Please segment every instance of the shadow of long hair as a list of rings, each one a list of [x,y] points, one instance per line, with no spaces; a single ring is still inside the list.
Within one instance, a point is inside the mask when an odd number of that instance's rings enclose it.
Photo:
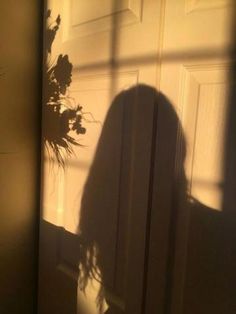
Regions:
[[[162,93],[158,92],[152,87],[145,85],[137,85],[127,90],[123,91],[115,97],[111,105],[102,129],[95,156],[85,185],[81,204],[80,219],[78,230],[81,239],[80,254],[80,263],[84,272],[80,276],[80,286],[82,290],[85,289],[89,279],[92,278],[99,280],[102,285],[97,297],[97,304],[100,309],[105,298],[107,301],[106,289],[111,288],[111,248],[115,248],[113,233],[117,231],[117,226],[113,224],[113,216],[118,217],[119,207],[117,197],[119,186],[119,180],[118,176],[121,158],[120,139],[129,136],[121,126],[123,120],[127,118],[125,114],[137,106],[142,106],[143,112],[151,105],[154,109],[154,120],[153,142],[161,136],[160,141],[162,141],[164,160],[163,174],[170,175],[173,177],[173,190],[178,186],[178,191],[176,191],[181,199],[187,199],[187,183],[184,170],[184,161],[186,153],[186,145],[182,129],[177,115],[170,102]],[[180,149],[178,149],[178,168],[175,163],[177,142]],[[145,143],[143,143],[143,154],[145,154]],[[140,129],[135,131],[143,132],[141,124]],[[161,129],[158,128],[158,122],[161,126]],[[153,158],[158,158],[158,156],[153,156]]]

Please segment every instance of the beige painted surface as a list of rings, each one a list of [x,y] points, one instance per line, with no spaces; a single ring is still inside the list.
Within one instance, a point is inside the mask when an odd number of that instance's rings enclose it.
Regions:
[[[1,1],[0,10],[1,47],[0,52],[0,93],[1,97],[0,128],[0,312],[4,314],[10,313],[14,314],[21,313],[28,314],[35,313],[36,302],[37,256],[37,243],[38,231],[36,218],[39,210],[38,198],[39,192],[39,156],[40,136],[39,132],[40,124],[40,85],[39,76],[40,48],[39,41],[40,9],[38,1]]]

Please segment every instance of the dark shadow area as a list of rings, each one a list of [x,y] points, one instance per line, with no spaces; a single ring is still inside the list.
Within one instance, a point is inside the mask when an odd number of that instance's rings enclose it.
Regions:
[[[163,184],[171,184],[175,182],[166,182],[167,178],[174,179],[176,142],[180,135],[182,142],[182,153],[179,157],[181,166],[177,192],[182,196],[184,204],[188,204],[187,185],[183,167],[186,151],[182,128],[173,107],[165,96],[148,85],[137,85],[117,95],[111,105],[105,121],[93,163],[85,186],[81,205],[79,233],[81,239],[80,256],[80,264],[82,265],[83,275],[80,281],[81,286],[84,290],[90,277],[96,278],[97,269],[101,272],[102,287],[97,296],[98,308],[106,300],[109,307],[106,314],[124,313],[123,309],[113,302],[111,295],[117,293],[119,281],[123,282],[119,297],[123,299],[124,304],[129,302],[127,288],[133,285],[127,283],[128,271],[135,271],[135,264],[131,270],[127,269],[128,258],[127,254],[133,254],[128,249],[128,233],[130,214],[129,202],[130,184],[133,158],[138,160],[139,156],[132,156],[134,142],[132,140],[133,134],[138,134],[137,138],[141,149],[139,153],[143,155],[148,154],[148,144],[146,140],[144,126],[149,124],[153,127],[150,141],[152,146],[151,156],[147,169],[145,164],[139,164],[144,169],[139,169],[140,173],[145,172],[144,177],[150,174],[148,202],[142,205],[142,216],[146,221],[146,225],[139,231],[146,234],[147,241],[145,249],[147,255],[148,247],[149,227],[151,215],[151,207],[153,176],[153,168],[159,157],[154,155],[157,132],[166,135],[161,139],[163,148],[169,154],[161,161],[165,168],[165,177],[163,177]],[[113,256],[113,249],[120,250],[117,254],[124,257],[118,261],[119,265],[112,269],[113,258],[117,258],[117,255]],[[119,273],[124,278],[115,278],[114,273],[119,268],[123,270]],[[139,204],[134,200],[131,211],[136,212],[135,205],[137,206],[137,216]],[[135,113],[139,114],[138,125],[133,123]],[[144,185],[139,194],[146,193]],[[157,122],[162,119],[161,130]],[[124,208],[120,205],[125,202]],[[140,222],[137,228],[142,227]],[[149,116],[148,112],[154,113]],[[164,210],[160,208],[154,210]]]
[[[40,225],[40,252],[44,254],[39,255],[40,274],[38,279],[39,287],[40,287],[38,297],[38,313],[76,313],[77,301],[77,282],[72,280],[70,276],[61,267],[66,267],[69,269],[75,269],[79,259],[77,254],[78,250],[78,237],[72,233],[68,232],[61,227],[56,226],[43,220]],[[63,260],[62,251],[66,248],[67,259]],[[73,255],[73,259],[70,264],[68,260]]]
[[[225,156],[224,163],[224,183],[223,206],[223,212],[224,216],[223,225],[219,233],[224,235],[224,242],[225,250],[224,255],[225,261],[224,276],[228,279],[226,288],[228,300],[228,313],[236,313],[236,300],[234,291],[236,291],[236,232],[235,233],[236,227],[236,32],[235,34],[236,26],[236,21],[235,17],[236,5],[234,2],[233,8],[231,32],[232,36],[232,44],[230,52],[230,61],[229,84],[228,109],[225,144],[224,151]]]

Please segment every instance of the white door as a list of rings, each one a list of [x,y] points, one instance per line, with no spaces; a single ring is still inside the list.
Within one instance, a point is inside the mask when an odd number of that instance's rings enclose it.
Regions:
[[[230,87],[229,80],[230,59],[229,48],[232,43],[232,5],[226,0],[163,0],[104,0],[100,1],[50,0],[45,6],[52,11],[46,15],[49,31],[45,30],[46,43],[53,41],[48,57],[50,62],[44,84],[44,96],[51,107],[47,107],[43,127],[46,140],[50,147],[44,150],[43,163],[41,229],[40,236],[39,313],[125,313],[129,314],[148,313],[231,313],[228,275],[224,276],[226,269],[232,267],[229,257],[231,250],[226,250],[226,239],[230,238],[219,230],[227,228],[224,212],[224,155]],[[155,90],[151,87],[159,89],[165,96],[159,95],[157,107]],[[67,143],[75,138],[81,146]],[[70,61],[73,66],[72,79],[70,83]],[[184,161],[185,147],[188,154]],[[65,140],[65,134],[73,137]],[[62,124],[58,126],[58,118]]]

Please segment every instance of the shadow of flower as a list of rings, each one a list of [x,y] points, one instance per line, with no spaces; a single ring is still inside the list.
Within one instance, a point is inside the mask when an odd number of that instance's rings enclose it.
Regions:
[[[48,26],[45,32],[45,59],[44,86],[44,99],[43,104],[44,126],[43,140],[47,149],[51,153],[48,155],[57,160],[58,165],[64,167],[64,159],[65,155],[69,156],[74,153],[73,146],[82,146],[78,141],[77,136],[85,134],[86,130],[82,125],[83,115],[82,106],[76,104],[72,105],[71,100],[68,95],[68,88],[72,81],[72,71],[73,67],[69,60],[69,56],[60,54],[54,62],[50,65],[52,45],[61,22],[60,14],[58,15],[55,21],[50,22],[51,18],[51,11],[48,9],[46,16]],[[74,136],[70,135],[74,132]]]

